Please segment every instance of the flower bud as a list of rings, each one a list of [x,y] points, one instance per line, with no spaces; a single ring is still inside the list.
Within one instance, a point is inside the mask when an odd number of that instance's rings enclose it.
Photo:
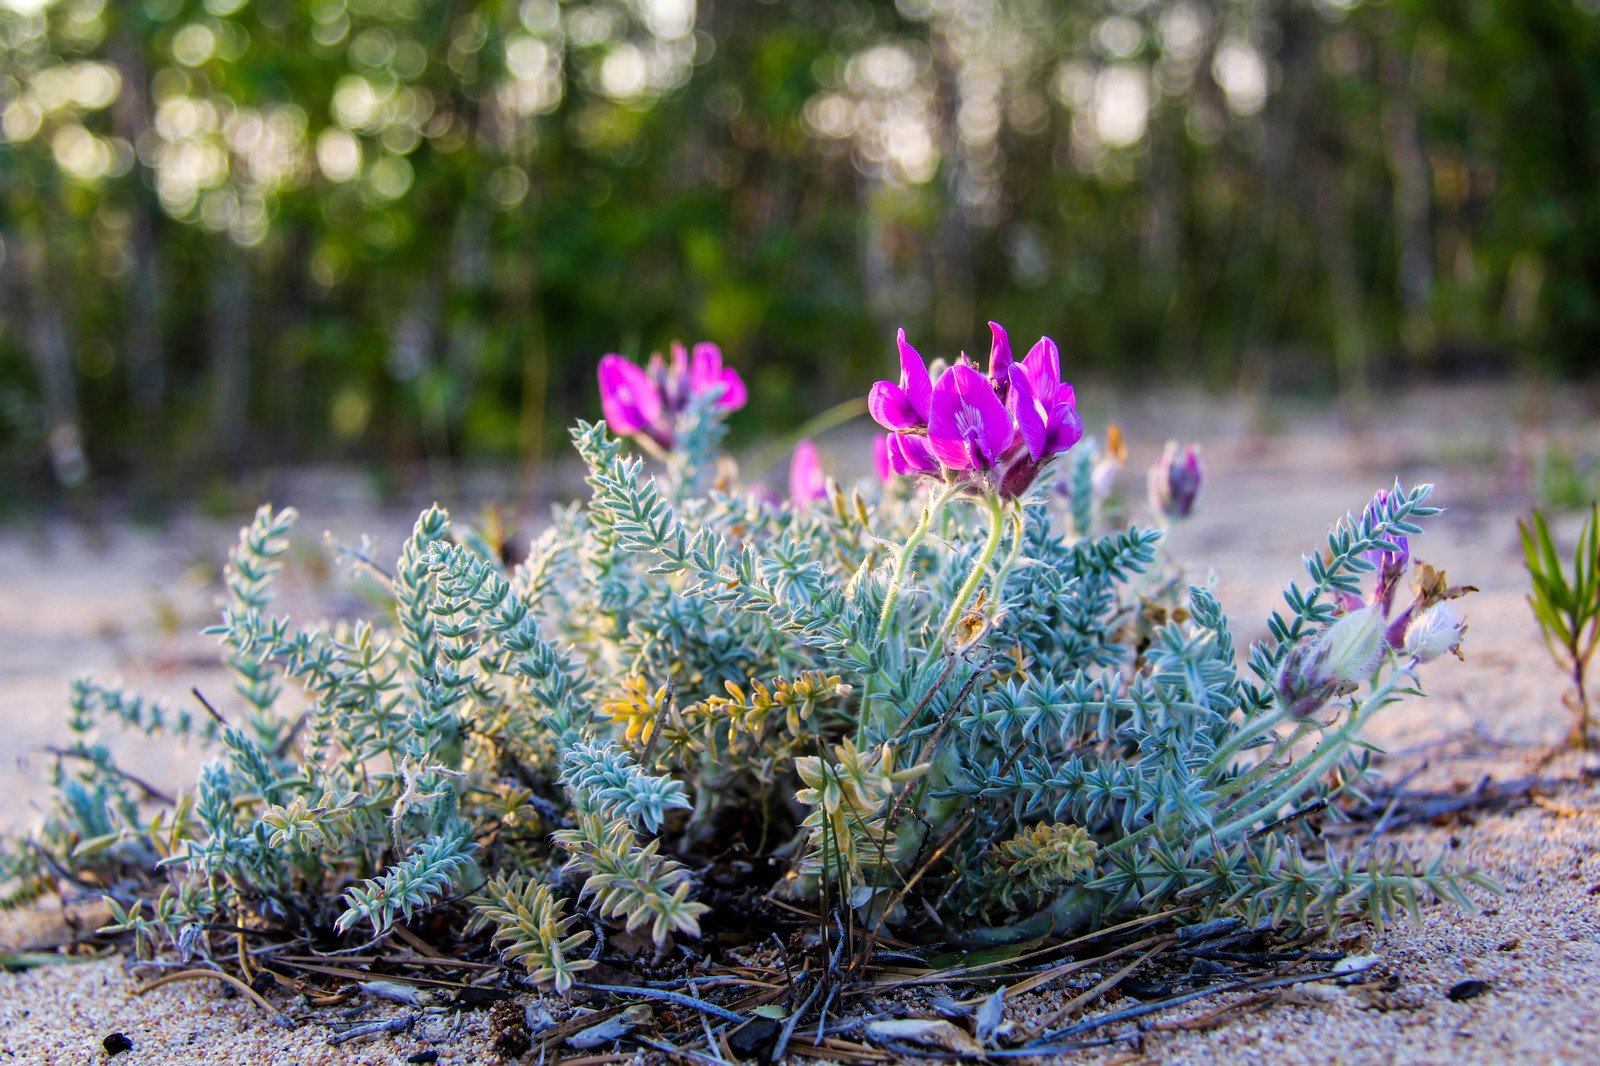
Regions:
[[[1326,651],[1315,638],[1293,646],[1284,659],[1274,683],[1274,690],[1282,706],[1294,717],[1302,719],[1308,718],[1335,696],[1339,684],[1325,673]]]
[[[1430,661],[1448,652],[1461,658],[1460,646],[1467,628],[1457,612],[1448,602],[1439,602],[1415,618],[1406,630],[1403,647],[1403,652],[1420,663]]]
[[[1381,604],[1386,613],[1392,607],[1395,591],[1410,562],[1408,539],[1404,536],[1387,536],[1386,539],[1398,549],[1394,551],[1378,549],[1364,553],[1364,558],[1376,568],[1377,576],[1373,597],[1373,601]],[[1380,490],[1366,508],[1363,517],[1371,521],[1387,502],[1390,494],[1388,490]]]
[[[1176,441],[1168,441],[1161,456],[1148,472],[1148,491],[1152,508],[1170,521],[1185,518],[1192,512],[1201,482],[1202,476],[1197,446],[1187,445],[1180,451]]]
[[[796,509],[803,509],[814,501],[827,497],[827,484],[817,448],[811,440],[802,440],[797,445],[792,455],[789,479],[790,504]]]
[[[1340,617],[1323,631],[1317,639],[1325,646],[1327,653],[1325,663],[1327,673],[1337,681],[1354,684],[1368,680],[1377,669],[1385,650],[1385,614],[1375,605],[1370,605]]]
[[[1110,497],[1118,472],[1127,459],[1127,451],[1120,428],[1117,424],[1112,423],[1107,426],[1105,449],[1093,465],[1091,476],[1092,496],[1095,501],[1101,502]]]
[[[1309,717],[1343,689],[1369,679],[1377,668],[1386,649],[1384,614],[1373,605],[1349,612],[1309,639],[1294,646],[1285,657],[1274,684],[1274,690],[1283,706],[1299,719]]]

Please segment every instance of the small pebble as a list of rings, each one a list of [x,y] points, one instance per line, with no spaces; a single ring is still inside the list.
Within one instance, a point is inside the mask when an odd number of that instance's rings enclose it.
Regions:
[[[1490,985],[1485,981],[1473,979],[1460,982],[1453,986],[1447,993],[1447,998],[1454,1002],[1461,1002],[1475,998],[1489,991]]]
[[[113,1032],[105,1037],[102,1042],[103,1048],[110,1057],[133,1049],[133,1043],[123,1032]]]
[[[433,1049],[428,1049],[413,1054],[405,1060],[408,1064],[426,1064],[437,1063],[439,1056],[438,1051]]]

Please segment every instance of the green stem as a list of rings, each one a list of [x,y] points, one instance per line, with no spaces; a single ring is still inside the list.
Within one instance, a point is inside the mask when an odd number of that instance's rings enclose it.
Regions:
[[[1391,676],[1375,688],[1364,703],[1353,703],[1348,720],[1337,730],[1327,735],[1314,749],[1272,780],[1231,803],[1218,813],[1207,838],[1222,841],[1222,831],[1232,832],[1249,825],[1260,813],[1246,808],[1258,808],[1262,798],[1306,778],[1308,773],[1321,774],[1347,750],[1357,728],[1391,700],[1390,694],[1406,671],[1396,670]],[[1173,826],[1181,816],[1173,813],[1164,819],[1150,824],[1105,846],[1101,852],[1109,855],[1124,851],[1138,843]],[[1270,771],[1271,759],[1269,755],[1250,771],[1230,784],[1234,788],[1247,787]],[[1303,725],[1289,740],[1297,740],[1308,727]],[[1274,751],[1282,750],[1282,744],[1275,746]]]
[[[1227,787],[1233,792],[1252,788],[1257,782],[1270,773],[1275,757],[1281,752],[1292,751],[1313,727],[1312,722],[1302,722],[1288,737],[1276,739],[1272,746],[1272,751],[1260,759],[1248,770],[1227,782]]]
[[[950,485],[944,487],[929,500],[916,527],[898,549],[875,635],[875,644],[880,647],[887,638],[895,619],[898,605],[914,555],[928,534],[935,520],[958,491],[958,486]],[[855,739],[858,745],[864,743],[866,727],[872,716],[872,702],[879,690],[879,680],[889,680],[880,669],[868,676],[864,684]]]
[[[952,602],[933,647],[941,650],[948,643],[996,553],[1003,534],[1005,511],[1004,506],[998,498],[991,497],[986,499],[990,517],[990,530],[988,538],[971,571]]]
[[[1253,723],[1245,723],[1230,741],[1218,749],[1207,766],[1207,776],[1214,775],[1225,770],[1232,759],[1248,744],[1290,718],[1289,709],[1283,706],[1279,700],[1279,706],[1273,711]]]
[[[1346,723],[1323,738],[1312,751],[1285,770],[1228,805],[1219,814],[1210,836],[1220,842],[1233,832],[1246,828],[1261,815],[1261,807],[1275,807],[1285,799],[1290,790],[1309,780],[1314,780],[1333,765],[1349,748],[1352,739],[1373,713],[1391,701],[1391,694],[1401,678],[1408,676],[1405,671],[1396,669],[1361,703],[1353,702]],[[1246,786],[1261,777],[1262,768],[1271,764],[1268,758],[1235,784]]]
[[[1003,602],[1004,588],[1010,574],[1020,559],[1025,538],[1025,513],[1021,505],[1010,508],[1012,531],[1012,543],[1004,561],[996,572],[991,586],[989,599],[998,610]]]
[[[929,501],[918,524],[907,539],[897,550],[894,568],[881,612],[875,639],[880,643],[887,637],[913,556],[927,535],[933,522],[957,491],[956,486],[947,486]]]

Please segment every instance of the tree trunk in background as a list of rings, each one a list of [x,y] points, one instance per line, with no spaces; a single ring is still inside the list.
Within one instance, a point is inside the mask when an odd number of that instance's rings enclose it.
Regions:
[[[4,295],[17,320],[23,322],[23,340],[36,376],[45,418],[45,443],[51,470],[58,483],[67,488],[80,487],[89,475],[81,428],[75,368],[67,326],[70,316],[60,304],[70,288],[57,284],[51,274],[45,239],[8,233],[5,242],[8,253],[3,261]]]
[[[1147,129],[1147,163],[1143,184],[1146,191],[1143,224],[1142,260],[1139,273],[1140,302],[1156,322],[1165,321],[1173,303],[1174,288],[1179,283],[1181,256],[1181,178],[1177,139],[1183,135],[1181,108],[1173,115],[1175,108],[1158,97],[1153,103]],[[1187,358],[1195,352],[1194,338],[1169,331],[1160,341],[1166,357]]]
[[[209,442],[214,454],[229,466],[237,468],[243,462],[247,428],[250,373],[250,316],[252,304],[249,267],[243,250],[230,245],[221,249],[216,274],[212,277],[207,314],[207,339],[211,392],[211,429]]]
[[[1246,200],[1239,205],[1244,212],[1259,211],[1260,225],[1251,242],[1247,274],[1266,285],[1252,304],[1238,336],[1238,361],[1246,387],[1271,385],[1271,374],[1280,361],[1273,358],[1267,347],[1275,342],[1288,286],[1299,263],[1294,256],[1305,253],[1292,239],[1293,223],[1315,210],[1315,191],[1298,179],[1310,108],[1314,105],[1314,87],[1308,78],[1287,78],[1278,92],[1269,93],[1262,116],[1262,140],[1255,159],[1260,192],[1258,205]],[[1314,61],[1314,32],[1305,23],[1320,16],[1285,4],[1281,7],[1278,61],[1285,71],[1306,70]]]
[[[957,123],[961,103],[958,79],[960,58],[948,36],[935,19],[930,37],[934,75],[938,133],[945,188],[944,211],[935,237],[932,268],[934,283],[934,327],[938,351],[950,351],[968,346],[976,314],[974,307],[971,228],[968,204],[961,191],[967,168],[965,146]]]
[[[539,496],[548,385],[549,360],[544,321],[543,293],[541,285],[537,198],[530,193],[523,205],[524,226],[530,238],[524,255],[525,285],[520,304],[522,308],[520,343],[522,390],[519,417],[519,469],[515,491],[516,514],[522,514],[532,510],[539,502]],[[532,170],[531,158],[523,163]]]
[[[1435,345],[1430,310],[1435,280],[1433,179],[1422,136],[1411,82],[1414,65],[1412,57],[1389,52],[1380,59],[1384,103],[1382,125],[1385,154],[1393,184],[1394,225],[1401,310],[1401,339],[1414,358],[1427,352]]]
[[[130,395],[134,409],[147,424],[156,424],[161,417],[166,388],[160,308],[163,275],[156,236],[159,216],[151,173],[138,157],[127,181],[131,192],[129,242],[133,273],[125,292],[125,350]],[[114,134],[136,147],[150,128],[149,80],[143,49],[126,17],[120,18],[107,54],[119,72],[123,88],[109,111]]]
[[[452,499],[454,486],[449,454],[447,404],[438,377],[439,352],[444,295],[451,282],[449,257],[440,257],[424,274],[404,284],[410,291],[410,299],[395,317],[387,361],[389,372],[413,400],[420,428],[420,438],[435,493],[445,500]]]
[[[1368,321],[1369,311],[1360,277],[1357,252],[1351,236],[1352,220],[1339,179],[1339,170],[1331,160],[1323,159],[1316,166],[1312,179],[1316,192],[1316,217],[1327,289],[1337,380],[1341,394],[1351,412],[1359,415],[1367,409],[1366,403],[1371,344]]]

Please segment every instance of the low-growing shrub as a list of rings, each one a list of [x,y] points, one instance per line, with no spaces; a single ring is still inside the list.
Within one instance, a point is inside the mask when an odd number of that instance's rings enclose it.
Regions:
[[[1418,667],[1459,644],[1463,628],[1433,582],[1397,611],[1395,599],[1431,488],[1393,489],[1336,526],[1242,658],[1220,603],[1158,556],[1159,529],[1098,527],[1108,468],[1087,440],[1048,340],[1015,362],[998,326],[986,375],[963,357],[934,376],[901,335],[902,378],[873,388],[881,482],[845,489],[823,476],[812,449],[800,450],[787,502],[747,488],[719,448],[724,414],[745,396],[709,345],[645,369],[609,356],[600,373],[609,425],[658,457],[653,473],[603,424],[578,424],[572,438],[588,470],[589,498],[558,510],[515,570],[437,507],[423,513],[383,581],[393,608],[375,620],[302,626],[273,613],[269,592],[295,513],[262,508],[226,566],[219,640],[237,686],[212,714],[185,713],[86,679],[72,688],[69,748],[54,770],[55,806],[39,831],[5,851],[3,874],[13,903],[65,885],[101,891],[139,946],[227,960],[235,928],[279,928],[321,943],[370,938],[431,909],[493,939],[536,978],[566,991],[594,961],[594,932],[631,930],[643,948],[751,919],[768,893],[877,937],[975,944],[1062,933],[1167,910],[1194,922],[1228,914],[1313,928],[1361,911],[1379,923],[1436,895],[1465,902],[1470,873],[1380,848],[1335,853],[1314,830],[1374,780],[1368,721],[1417,688]],[[97,737],[106,725],[191,737],[209,753],[196,782],[169,802],[144,794]],[[1194,506],[1198,456],[1170,448],[1151,492],[1170,519]],[[708,914],[708,890],[749,905]]]

